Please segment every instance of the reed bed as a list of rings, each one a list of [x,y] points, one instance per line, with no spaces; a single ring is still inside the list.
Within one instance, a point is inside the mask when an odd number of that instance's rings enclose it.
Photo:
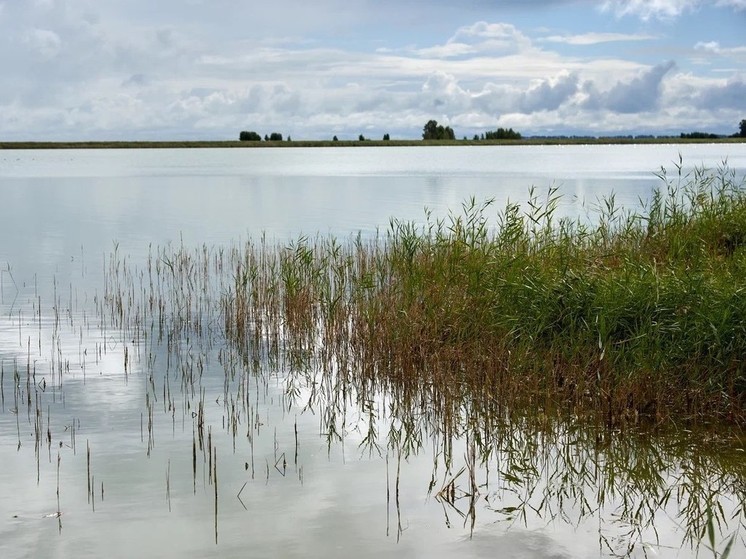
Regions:
[[[526,205],[509,204],[491,220],[492,202],[466,201],[461,212],[438,220],[427,214],[424,225],[393,220],[387,233],[370,240],[357,237],[344,244],[333,238],[300,238],[285,246],[247,244],[233,268],[233,280],[222,301],[227,336],[256,362],[261,339],[299,365],[311,358],[337,370],[342,381],[403,384],[413,391],[433,383],[443,394],[482,396],[513,405],[596,417],[611,426],[648,419],[655,421],[724,421],[743,425],[746,382],[742,357],[746,352],[746,198],[741,181],[725,167],[710,172],[699,168],[689,175],[659,176],[663,184],[638,211],[618,208],[613,196],[601,201],[593,226],[578,219],[556,218],[559,196],[553,189],[541,197],[533,190]]]

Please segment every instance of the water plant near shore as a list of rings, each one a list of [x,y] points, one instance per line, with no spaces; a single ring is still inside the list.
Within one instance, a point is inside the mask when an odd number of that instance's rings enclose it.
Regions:
[[[533,190],[525,207],[509,203],[492,224],[488,215],[492,202],[466,201],[462,213],[438,220],[427,214],[424,225],[393,220],[387,233],[369,241],[357,237],[346,245],[333,238],[302,238],[284,247],[248,244],[234,270],[234,283],[223,299],[226,330],[232,341],[249,348],[262,332],[297,358],[312,355],[355,379],[382,379],[413,384],[436,383],[445,391],[479,393],[513,404],[594,416],[612,426],[646,417],[655,420],[721,420],[743,424],[746,399],[746,376],[742,357],[746,352],[746,196],[736,176],[724,167],[712,173],[698,168],[692,175],[670,178],[662,174],[663,185],[638,212],[617,208],[613,196],[600,202],[596,223],[555,217],[560,196],[552,189],[541,199]]]

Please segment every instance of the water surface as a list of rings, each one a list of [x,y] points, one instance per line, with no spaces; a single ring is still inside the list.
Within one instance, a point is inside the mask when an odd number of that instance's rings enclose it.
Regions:
[[[0,553],[4,557],[258,556],[403,557],[595,557],[611,555],[681,557],[708,556],[708,519],[719,551],[733,538],[732,558],[745,555],[743,503],[746,492],[743,449],[718,433],[612,433],[569,422],[474,414],[466,402],[455,416],[441,416],[437,394],[406,406],[398,394],[351,384],[340,391],[335,370],[300,370],[290,362],[253,362],[226,341],[218,302],[231,280],[216,264],[244,241],[262,236],[284,243],[302,235],[372,236],[387,229],[390,217],[423,222],[426,208],[442,218],[468,198],[495,199],[495,213],[509,200],[523,203],[532,184],[540,194],[559,186],[562,215],[585,216],[599,199],[614,192],[618,203],[634,207],[662,182],[654,175],[662,166],[675,178],[681,155],[684,176],[696,166],[716,167],[725,160],[741,176],[746,175],[746,145],[707,145],[189,150],[0,151],[0,352],[2,403],[0,410]],[[180,256],[210,271],[173,273],[167,267]]]

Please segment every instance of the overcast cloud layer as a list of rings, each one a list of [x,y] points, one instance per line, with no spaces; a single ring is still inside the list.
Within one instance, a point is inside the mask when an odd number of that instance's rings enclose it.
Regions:
[[[419,138],[424,123],[431,118],[453,127],[459,137],[510,126],[527,135],[578,134],[675,134],[697,130],[731,135],[746,112],[746,0],[623,0],[593,1],[441,0],[276,0],[269,2],[230,0],[0,0],[0,140],[170,139],[235,139],[241,129],[289,134],[295,139],[378,137],[387,132],[394,138]]]

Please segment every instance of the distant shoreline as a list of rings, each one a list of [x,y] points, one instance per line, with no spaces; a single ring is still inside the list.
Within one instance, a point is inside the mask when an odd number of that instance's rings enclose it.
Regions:
[[[700,139],[672,137],[637,138],[615,137],[587,138],[548,138],[525,138],[518,140],[389,140],[341,141],[321,140],[277,141],[80,141],[63,142],[41,141],[26,141],[0,142],[0,150],[82,149],[157,149],[194,148],[276,148],[345,147],[405,147],[428,146],[501,146],[518,145],[522,146],[561,145],[637,145],[660,144],[679,144],[746,143],[746,137],[729,137]]]

